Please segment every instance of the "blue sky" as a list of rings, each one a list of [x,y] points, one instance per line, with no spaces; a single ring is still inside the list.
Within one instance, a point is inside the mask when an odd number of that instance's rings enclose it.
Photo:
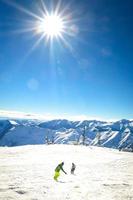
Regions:
[[[54,116],[62,116],[66,117],[73,116],[80,116],[82,115],[94,118],[109,119],[133,118],[132,109],[133,111],[133,61],[132,57],[133,47],[133,15],[132,11],[133,7],[133,0],[97,0],[61,1],[60,10],[65,9],[64,15],[67,15],[69,21],[66,28],[66,33],[62,34],[67,44],[64,44],[60,39],[53,38],[52,43],[44,37],[38,45],[34,48],[40,36],[33,31],[25,31],[29,23],[35,24],[35,18],[31,14],[41,15],[39,8],[42,10],[42,6],[41,1],[31,0],[20,0],[14,1],[0,0],[0,96],[0,109],[45,114],[49,113]],[[49,11],[56,8],[59,1],[43,1]],[[67,32],[72,27],[75,33],[67,35]]]

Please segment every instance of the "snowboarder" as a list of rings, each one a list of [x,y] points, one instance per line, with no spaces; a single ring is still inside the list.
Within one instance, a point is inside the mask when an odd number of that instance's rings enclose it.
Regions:
[[[55,169],[55,171],[54,180],[58,181],[58,177],[60,176],[60,170],[61,170],[66,174],[67,174],[64,170],[63,168],[64,162],[60,163]]]
[[[72,174],[74,174],[75,168],[76,170],[76,165],[73,163],[72,162],[71,173]]]

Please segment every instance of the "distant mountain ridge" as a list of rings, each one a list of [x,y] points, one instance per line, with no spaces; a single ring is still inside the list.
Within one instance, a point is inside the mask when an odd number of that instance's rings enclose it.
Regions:
[[[133,120],[128,120],[124,119],[114,122],[110,122],[94,120],[75,121],[71,121],[64,119],[44,121],[35,120],[21,119],[0,119],[0,146],[15,146],[33,144],[55,143],[60,144],[60,143],[69,144],[76,144],[95,145],[107,147],[111,148],[128,149],[133,150]]]

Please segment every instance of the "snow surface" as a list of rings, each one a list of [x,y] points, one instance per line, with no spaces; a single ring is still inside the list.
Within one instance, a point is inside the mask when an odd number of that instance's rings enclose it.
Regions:
[[[124,152],[120,152],[116,150],[98,147],[92,147],[68,145],[34,145],[34,146],[8,147],[0,147],[0,200],[5,200],[74,200],[133,200],[133,162],[132,153]],[[65,162],[64,169],[67,173],[67,176],[62,172],[58,182],[53,180],[54,170],[57,165],[63,161]],[[76,164],[77,167],[74,175],[70,175],[70,170],[72,161]]]

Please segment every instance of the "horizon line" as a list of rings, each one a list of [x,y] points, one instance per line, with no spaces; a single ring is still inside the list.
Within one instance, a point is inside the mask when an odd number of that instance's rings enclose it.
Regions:
[[[123,120],[121,119],[104,119],[100,117],[93,116],[81,115],[67,116],[69,115],[53,115],[49,113],[42,114],[32,113],[28,113],[19,111],[7,110],[1,110],[0,108],[0,117],[6,118],[19,119],[25,119],[29,120],[27,119],[36,120],[55,120],[59,119],[64,120],[62,119],[77,121],[92,120],[109,122],[113,122]],[[131,119],[126,119],[129,120],[133,120]],[[124,117],[123,119],[125,119]]]

